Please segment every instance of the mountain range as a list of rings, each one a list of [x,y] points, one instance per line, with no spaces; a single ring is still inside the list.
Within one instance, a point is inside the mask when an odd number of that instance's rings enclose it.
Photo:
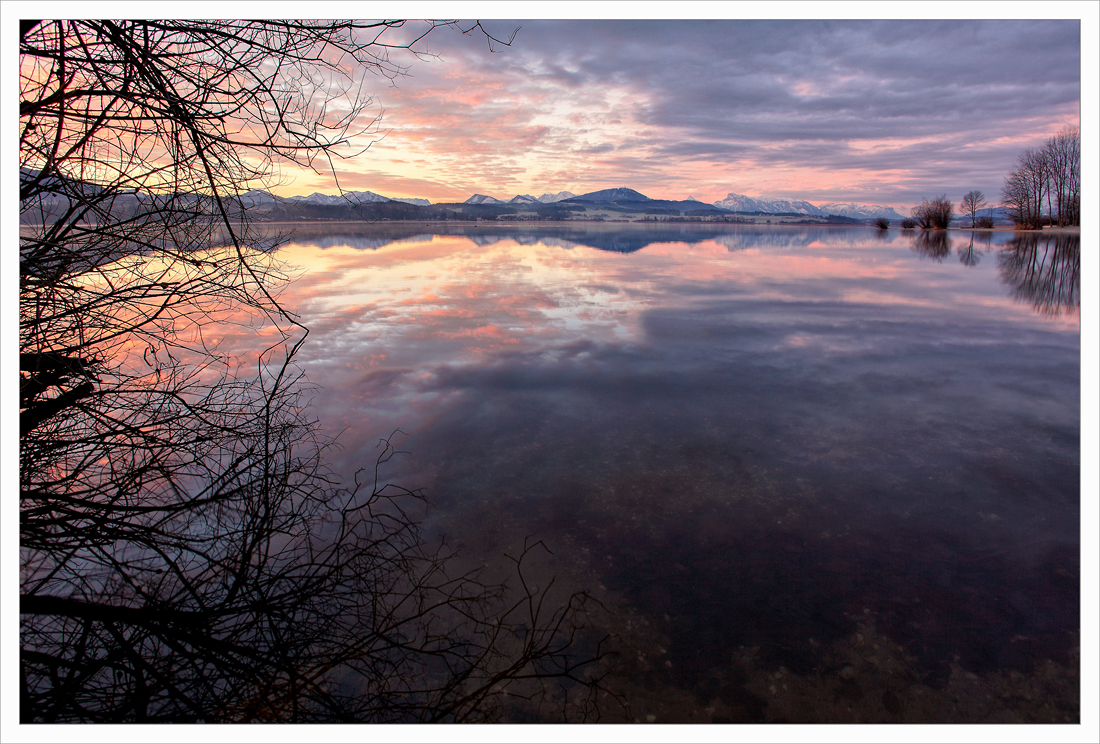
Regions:
[[[891,220],[900,220],[905,218],[890,206],[832,202],[816,205],[808,201],[781,197],[749,196],[730,192],[724,199],[711,204],[699,201],[693,197],[680,201],[653,199],[631,188],[618,187],[576,195],[568,191],[561,191],[555,194],[545,193],[538,197],[527,194],[518,194],[507,200],[479,193],[469,197],[460,205],[472,208],[506,207],[531,210],[551,205],[595,208],[596,204],[615,204],[652,214],[672,215],[707,212],[712,214],[731,213],[762,215],[800,215],[809,218],[839,217],[861,221],[884,217]],[[274,197],[266,192],[253,191],[245,195],[258,206],[280,201],[286,204],[330,208],[398,202],[426,207],[432,206],[428,200],[417,198],[391,198],[369,191],[348,191],[341,194],[314,193],[307,196]]]
[[[772,214],[801,214],[811,216],[826,216],[833,215],[859,219],[871,219],[882,217],[889,219],[903,219],[903,215],[899,214],[891,207],[879,205],[870,205],[855,203],[830,203],[815,205],[807,201],[785,198],[751,197],[730,192],[725,199],[715,202],[715,206],[737,212]]]
[[[690,196],[687,200],[669,200],[653,199],[633,189],[623,186],[576,195],[568,191],[543,194],[537,198],[529,194],[519,194],[507,201],[483,194],[475,194],[462,203],[433,204],[424,198],[391,198],[368,190],[326,194],[317,192],[304,196],[277,197],[265,191],[253,190],[241,195],[244,206],[278,211],[290,206],[327,210],[326,215],[349,207],[361,210],[368,204],[374,212],[380,209],[399,215],[398,219],[420,218],[411,214],[394,212],[398,204],[429,208],[478,210],[469,216],[479,216],[483,210],[490,209],[502,216],[535,211],[542,217],[564,217],[570,212],[624,212],[657,216],[742,214],[757,215],[791,215],[820,218],[838,217],[862,221],[882,217],[899,221],[904,217],[889,206],[854,203],[828,203],[816,205],[804,200],[760,196],[752,197],[731,192],[723,199],[709,205]],[[31,181],[35,174],[28,169],[21,169],[21,181]]]
[[[752,197],[731,192],[723,199],[712,204],[702,202],[692,197],[682,201],[654,200],[631,188],[619,187],[576,195],[566,190],[555,194],[545,193],[537,198],[527,194],[517,195],[506,201],[482,194],[475,194],[462,203],[468,205],[545,205],[566,201],[586,203],[614,202],[628,202],[632,203],[653,202],[653,206],[677,208],[681,211],[710,208],[739,213],[785,215],[802,215],[819,217],[836,216],[865,220],[881,217],[898,220],[904,217],[888,206],[851,203],[830,203],[815,205],[807,201],[787,198]],[[368,190],[328,194],[317,192],[304,196],[276,197],[265,191],[252,190],[244,194],[245,201],[258,206],[280,201],[284,203],[331,207],[398,202],[431,207],[431,201],[421,198],[387,197]]]
[[[828,203],[816,205],[804,200],[768,197],[753,197],[729,192],[726,198],[709,205],[692,197],[683,201],[696,203],[697,208],[713,207],[731,212],[788,215],[792,214],[821,217],[836,216],[865,220],[882,217],[899,220],[905,217],[889,206],[854,203]],[[591,192],[578,196],[566,191],[555,194],[544,194],[536,199],[528,194],[518,195],[507,201],[477,193],[462,203],[471,205],[488,204],[504,205],[509,204],[541,203],[545,204],[568,200],[579,202],[643,202],[656,201],[632,189],[621,187]]]
[[[286,202],[312,204],[328,206],[339,206],[353,204],[384,203],[390,201],[396,201],[424,206],[430,206],[429,200],[420,198],[393,198],[380,195],[370,191],[348,191],[341,194],[330,195],[316,192],[308,196],[292,196],[287,198]]]
[[[475,194],[465,201],[464,204],[496,204],[500,205],[507,204],[522,204],[543,203],[541,204],[553,203],[577,197],[569,191],[562,191],[555,194],[544,194],[537,198],[528,194],[518,195],[507,201],[500,200],[493,197],[480,194]]]

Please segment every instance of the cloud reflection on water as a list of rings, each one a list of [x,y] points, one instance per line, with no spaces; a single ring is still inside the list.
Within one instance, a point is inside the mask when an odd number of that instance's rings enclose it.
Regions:
[[[439,383],[451,370],[497,364],[504,354],[524,354],[531,373],[561,350],[592,343],[598,348],[651,349],[680,336],[716,359],[771,354],[759,364],[806,367],[827,362],[835,373],[843,355],[896,353],[932,332],[963,344],[994,342],[1006,316],[1021,334],[1064,332],[1076,329],[1074,318],[1041,318],[1008,296],[991,263],[966,267],[922,263],[907,252],[911,240],[896,232],[885,238],[874,231],[849,228],[772,228],[765,230],[642,230],[647,246],[626,256],[586,246],[584,242],[619,245],[639,243],[639,235],[617,240],[614,230],[579,231],[563,228],[513,231],[492,227],[475,236],[436,235],[429,240],[402,234],[379,246],[377,237],[333,234],[293,244],[282,252],[286,261],[309,269],[283,296],[299,313],[312,334],[303,360],[312,379],[322,386],[316,397],[326,426],[348,431],[349,458],[359,442],[369,442],[399,425],[419,431],[440,414],[437,407],[456,392]],[[656,362],[674,368],[686,350],[678,348]],[[691,320],[670,332],[667,319],[676,314]],[[888,329],[882,336],[868,331],[876,321]],[[1009,234],[997,234],[994,243],[1008,242]],[[695,242],[667,242],[673,236]]]
[[[1038,242],[999,232],[972,247],[965,232],[928,248],[904,233],[855,228],[814,228],[637,230],[618,238],[614,230],[461,228],[475,235],[410,236],[405,226],[378,243],[370,234],[302,237],[281,255],[306,271],[281,297],[312,331],[301,361],[317,389],[314,408],[327,431],[344,431],[334,465],[344,475],[373,460],[373,444],[399,426],[410,435],[401,444],[412,453],[388,477],[427,494],[435,505],[427,524],[479,555],[499,554],[530,533],[565,547],[574,565],[658,616],[701,586],[730,586],[715,617],[683,617],[681,624],[737,644],[763,632],[781,663],[795,664],[785,633],[838,633],[850,603],[887,610],[900,592],[913,610],[888,610],[934,665],[947,653],[961,653],[974,664],[1003,662],[1002,634],[1064,639],[1077,605],[1041,568],[1072,573],[1078,532],[1079,318],[1041,309],[1079,302],[1072,241]],[[793,611],[760,612],[756,570],[794,593],[783,601],[816,608],[812,622]],[[913,254],[927,248],[942,259],[951,252],[996,250],[997,261],[929,261]],[[678,664],[708,664],[706,649],[684,650],[685,634],[671,629]],[[978,616],[988,625],[940,633]],[[653,568],[656,555],[669,557],[669,567]]]

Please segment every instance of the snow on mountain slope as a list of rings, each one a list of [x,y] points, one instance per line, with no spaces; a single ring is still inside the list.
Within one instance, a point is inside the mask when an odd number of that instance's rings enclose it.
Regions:
[[[378,203],[390,200],[386,197],[382,196],[370,191],[350,191],[339,194],[324,194],[316,192],[308,196],[292,196],[286,201],[295,202],[302,202],[310,204],[333,206],[345,205],[349,203]]]
[[[823,214],[819,209],[809,202],[785,198],[751,197],[730,192],[725,199],[715,202],[715,206],[733,211],[746,212],[758,212],[775,214],[780,213],[789,213],[819,216]]]
[[[503,204],[506,203],[493,197],[480,194],[475,194],[465,201],[464,204]]]
[[[891,207],[879,205],[869,205],[858,203],[827,203],[818,206],[822,213],[860,219],[871,219],[882,217],[889,219],[904,219],[903,215],[899,214]]]
[[[561,191],[556,194],[545,193],[536,199],[542,203],[553,203],[567,199],[574,198],[574,194],[568,191]]]
[[[903,219],[903,215],[896,212],[892,207],[879,205],[870,205],[858,203],[827,203],[816,206],[810,202],[785,198],[753,197],[733,193],[729,193],[725,199],[715,202],[715,206],[733,211],[744,212],[757,212],[773,214],[782,213],[790,213],[820,216],[833,215],[859,219],[873,219],[879,217],[885,217],[889,219]]]

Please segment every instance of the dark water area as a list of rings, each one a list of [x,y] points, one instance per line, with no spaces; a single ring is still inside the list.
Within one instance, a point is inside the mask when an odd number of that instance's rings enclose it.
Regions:
[[[463,227],[459,235],[423,225],[379,230],[309,226],[282,255],[304,271],[282,297],[312,331],[303,358],[319,419],[344,445],[333,464],[343,474],[371,463],[377,440],[399,427],[405,456],[386,476],[429,497],[425,526],[474,562],[489,564],[533,535],[555,551],[549,568],[563,586],[590,589],[608,610],[594,622],[618,644],[606,683],[629,704],[604,719],[679,722],[847,721],[988,722],[1079,720],[1080,510],[1079,235],[888,231],[857,227]]]

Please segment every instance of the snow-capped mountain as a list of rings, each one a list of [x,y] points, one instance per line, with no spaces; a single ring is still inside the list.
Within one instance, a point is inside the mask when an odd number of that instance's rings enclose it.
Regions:
[[[816,206],[810,202],[785,198],[753,197],[730,193],[725,199],[715,202],[715,206],[737,212],[788,213],[822,216],[833,215],[859,219],[873,219],[881,216],[890,219],[903,219],[903,215],[899,214],[891,207],[879,205],[869,205],[857,203],[827,203]]]
[[[898,213],[891,207],[880,205],[869,205],[857,203],[827,203],[818,206],[822,213],[860,219],[873,219],[881,217],[900,220],[905,217]]]
[[[329,206],[342,206],[350,203],[354,204],[381,203],[391,201],[401,202],[423,206],[430,206],[429,200],[421,198],[391,198],[369,191],[348,191],[341,194],[324,194],[316,192],[308,196],[291,196],[286,201],[294,203],[302,203]],[[250,195],[265,192],[249,192]]]
[[[819,208],[808,202],[801,200],[794,200],[786,198],[752,197],[733,193],[729,193],[725,199],[715,202],[714,205],[720,208],[740,212],[757,212],[773,214],[788,213],[821,216],[825,214]]]
[[[556,194],[545,193],[536,200],[543,203],[553,203],[567,199],[574,198],[575,195],[567,191],[561,191]]]
[[[475,194],[465,201],[464,204],[503,204],[506,203],[493,197],[480,194]]]
[[[617,188],[605,189],[587,193],[580,196],[574,197],[575,200],[591,202],[614,201],[650,201],[650,198],[632,189],[625,187],[619,187]]]
[[[900,220],[905,218],[890,206],[832,202],[816,205],[807,201],[782,197],[754,197],[730,192],[726,198],[713,203],[715,207],[736,212],[771,214],[793,214],[824,217],[830,215],[866,220],[882,217],[893,220]],[[545,193],[537,198],[529,194],[519,194],[506,201],[482,194],[475,194],[462,203],[470,205],[514,205],[518,206],[556,203],[568,199],[587,202],[626,201],[648,202],[650,198],[632,189],[622,187],[591,192],[578,196],[565,190],[554,194]],[[275,201],[332,206],[344,206],[357,203],[379,203],[393,201],[431,207],[429,200],[421,198],[390,198],[368,191],[351,191],[340,194],[324,194],[316,192],[307,196],[294,196],[284,199],[259,190],[243,195],[245,201],[257,206]],[[683,204],[707,205],[691,195]]]
[[[288,202],[303,202],[309,204],[332,206],[339,206],[351,203],[377,203],[389,201],[390,199],[370,191],[348,191],[341,194],[324,194],[316,192],[307,196],[294,196],[287,198]]]

